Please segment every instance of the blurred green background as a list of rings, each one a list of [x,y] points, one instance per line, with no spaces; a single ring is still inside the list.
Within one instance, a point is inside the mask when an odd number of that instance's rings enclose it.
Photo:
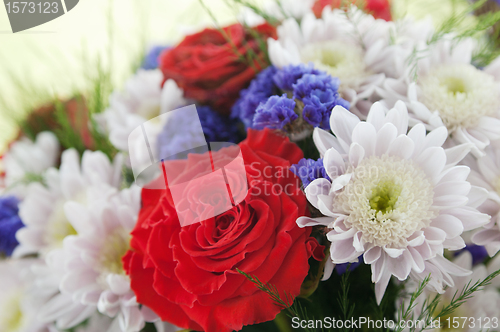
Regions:
[[[121,87],[127,77],[131,75],[133,66],[141,54],[147,48],[155,44],[175,44],[186,33],[196,31],[207,25],[213,25],[213,21],[204,6],[208,7],[221,25],[236,20],[235,8],[227,5],[232,0],[204,0],[203,5],[197,0],[80,0],[79,4],[71,11],[55,20],[23,32],[12,34],[5,9],[0,6],[0,154],[17,132],[14,119],[27,109],[57,96],[62,98],[70,96],[74,91],[87,88],[87,77],[98,59],[102,59],[102,65],[107,68],[111,68],[113,82],[117,88]],[[430,14],[436,23],[452,11],[464,6],[466,1],[405,0],[392,0],[394,17],[408,13],[419,19]],[[262,3],[270,0],[261,0],[256,3]]]

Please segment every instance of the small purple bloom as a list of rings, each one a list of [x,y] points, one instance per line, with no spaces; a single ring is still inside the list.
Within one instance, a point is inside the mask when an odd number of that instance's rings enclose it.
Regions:
[[[17,231],[24,226],[18,214],[19,210],[18,206],[20,201],[15,197],[11,196],[6,197],[0,197],[0,253],[3,253],[7,256],[11,256],[13,251],[17,246],[19,244],[15,236]]]
[[[256,110],[260,103],[265,102],[270,96],[280,93],[274,82],[273,77],[277,71],[276,67],[270,66],[265,69],[257,75],[255,79],[251,82],[248,88],[241,91],[240,93],[240,97],[232,108],[231,118],[239,118],[244,124],[246,128],[252,127],[254,117]]]
[[[335,270],[339,276],[340,275],[346,273],[349,266],[349,271],[353,271],[354,270],[360,265],[363,263],[364,263],[363,258],[361,255],[359,258],[359,262],[349,263],[337,264],[336,263]]]
[[[204,135],[204,139],[197,135],[199,128],[197,122],[185,117],[182,113],[176,112],[173,116],[169,118],[164,127],[157,137],[158,145],[158,154],[163,159],[179,159],[186,158],[188,153],[202,153],[207,150],[203,147],[208,142],[227,142],[238,143],[240,139],[236,120],[220,114],[216,112],[208,106],[196,106],[200,123],[202,127]],[[191,146],[200,146],[200,149],[190,150]]]
[[[287,124],[298,118],[298,116],[295,112],[295,101],[288,98],[285,93],[281,96],[272,96],[264,103],[260,103],[256,110],[253,120],[253,127],[257,129],[262,129],[266,127],[273,129],[282,129]]]
[[[325,73],[314,68],[312,62],[307,65],[302,64],[296,65],[290,65],[283,68],[274,75],[273,79],[275,83],[281,90],[286,91],[293,91],[293,85],[301,78],[305,75],[308,74],[316,75],[325,74]]]
[[[290,169],[295,175],[299,176],[303,184],[304,188],[308,186],[311,182],[319,178],[324,178],[331,181],[324,167],[323,160],[322,158],[317,160],[302,158],[298,164],[291,165]]]
[[[239,135],[237,121],[214,111],[210,106],[197,106],[198,115],[206,138],[208,142],[230,142],[235,143],[239,142]]]
[[[326,74],[304,74],[293,86],[293,94],[294,98],[301,100],[306,97],[310,95],[313,90],[318,90],[325,91],[330,90],[335,92],[339,89],[340,82],[338,78],[332,77]]]
[[[146,55],[144,59],[141,67],[142,69],[151,70],[158,68],[159,64],[158,58],[163,51],[171,48],[172,47],[164,46],[153,46]]]
[[[488,256],[487,249],[483,246],[481,246],[473,244],[467,244],[465,248],[454,253],[456,257],[464,251],[468,251],[471,253],[473,261],[473,265],[479,264],[483,262]]]
[[[338,94],[332,90],[328,90],[324,91],[316,89],[311,91],[310,95],[303,98],[304,107],[303,112],[303,118],[314,127],[319,127],[323,129],[329,129],[329,120],[331,112],[336,103],[339,98]]]

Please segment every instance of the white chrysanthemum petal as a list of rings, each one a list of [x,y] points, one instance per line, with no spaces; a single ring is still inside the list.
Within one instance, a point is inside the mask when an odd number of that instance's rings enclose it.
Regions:
[[[458,163],[466,157],[468,153],[472,150],[473,146],[473,145],[469,143],[464,143],[466,144],[461,144],[445,150],[447,161],[447,167],[455,166]]]
[[[353,167],[357,167],[361,161],[362,161],[365,156],[365,149],[359,144],[355,142],[351,144],[349,152],[349,162]],[[335,190],[342,189],[340,188],[336,188]],[[347,183],[345,182],[342,187]],[[332,181],[336,181],[336,178],[335,180]]]
[[[401,281],[406,280],[409,274],[414,263],[412,256],[408,250],[404,250],[399,256],[395,257],[391,257],[387,258],[387,268],[389,275],[393,275]]]
[[[321,280],[324,281],[329,279],[335,267],[335,264],[330,260],[326,260],[324,271],[324,274]]]
[[[412,247],[409,247],[408,250],[412,257],[412,264],[413,262],[412,268],[418,273],[422,272],[425,268],[425,262],[422,256],[418,250]]]
[[[443,230],[446,234],[446,239],[454,238],[462,234],[464,227],[461,220],[451,215],[441,214],[435,218],[433,222],[433,226],[437,227]]]
[[[367,122],[371,124],[375,127],[377,131],[380,131],[383,125],[387,124],[385,121],[385,116],[387,109],[379,102],[375,102],[371,108],[366,121]]]
[[[386,152],[389,155],[399,157],[403,159],[408,159],[412,156],[414,149],[414,144],[412,140],[408,136],[404,135],[400,135],[395,139],[391,142]]]
[[[397,136],[397,128],[391,123],[385,123],[377,132],[375,152],[376,155],[381,155],[386,153],[390,146]]]
[[[351,237],[343,240],[336,240],[332,244],[330,252],[333,263],[346,262],[351,262],[357,259],[360,255],[360,253],[356,251],[352,244],[353,243],[352,238],[353,233]]]
[[[483,204],[488,198],[489,194],[488,190],[482,187],[474,186],[472,186],[469,195],[468,194],[469,200],[469,204],[467,204],[471,207],[476,208]]]
[[[415,159],[418,164],[421,168],[427,175],[436,184],[438,176],[443,170],[446,163],[446,155],[443,149],[439,147],[431,147],[426,149]]]
[[[397,102],[394,109],[389,110],[386,116],[386,122],[393,123],[396,127],[399,135],[406,135],[408,130],[408,114],[407,109],[404,103]]]
[[[320,178],[322,179],[317,179],[311,182],[305,189],[306,196],[311,204],[315,207],[318,208],[318,200],[317,196],[322,194],[327,196],[330,191],[331,185],[331,184],[328,180],[324,179]]]
[[[375,151],[376,138],[377,134],[374,126],[369,123],[365,122],[360,122],[354,129],[352,133],[352,141],[355,145],[357,143],[364,151],[364,156],[369,157],[373,155]],[[351,154],[353,144],[351,144],[351,149],[349,154]]]
[[[376,246],[372,246],[371,248],[367,250],[363,256],[364,262],[367,264],[371,264],[378,260],[380,258],[381,252],[382,251],[381,247]]]
[[[383,246],[385,247],[382,247],[384,252],[391,258],[395,258],[399,257],[403,254],[404,250],[405,249],[399,248],[400,249],[392,248],[388,248],[387,246]]]
[[[352,142],[352,133],[356,125],[360,123],[360,119],[355,115],[345,109],[341,106],[338,105],[333,108],[330,119],[330,126],[332,131],[345,151],[349,151],[349,147]]]
[[[333,148],[339,152],[343,152],[343,149],[338,141],[338,139],[326,131],[320,128],[316,127],[313,132],[313,140],[321,156],[324,156],[328,149]]]
[[[331,203],[330,199],[328,195],[318,195],[318,208],[321,213],[326,216],[335,217],[337,214],[333,212]]]
[[[461,236],[457,236],[457,237],[449,239],[447,239],[444,241],[443,242],[443,246],[445,246],[450,250],[459,250],[465,248],[466,246],[465,242]]]
[[[302,228],[304,227],[320,225],[327,226],[331,223],[331,218],[326,217],[322,218],[323,217],[317,218],[303,217],[299,217],[297,220],[297,225]]]
[[[325,153],[323,158],[323,162],[325,169],[327,173],[330,178],[334,178],[341,175],[345,172],[345,163],[342,157],[338,151],[330,147]]]

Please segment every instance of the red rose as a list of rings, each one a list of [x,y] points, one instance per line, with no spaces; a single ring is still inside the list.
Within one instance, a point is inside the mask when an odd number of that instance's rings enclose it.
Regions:
[[[163,73],[165,80],[172,79],[183,89],[186,97],[194,99],[199,102],[210,104],[218,111],[225,114],[229,114],[230,108],[239,96],[239,92],[246,87],[258,72],[268,65],[263,52],[260,48],[259,41],[240,24],[234,24],[222,29],[224,33],[216,29],[206,29],[198,33],[188,36],[176,47],[161,54],[159,58],[159,66]],[[258,33],[262,42],[266,43],[268,37],[276,38],[276,31],[273,26],[266,23],[253,28],[254,32]],[[246,58],[250,51],[257,56],[251,59],[252,65]],[[241,54],[245,59],[238,58]],[[229,37],[231,42],[226,41]]]
[[[383,19],[387,21],[391,21],[391,8],[389,0],[369,0],[363,1],[357,0],[353,0],[348,2],[352,3],[356,5],[361,4],[361,7],[367,12],[371,14],[376,18]],[[314,4],[312,9],[317,18],[321,17],[322,11],[325,7],[329,5],[333,8],[340,8],[342,4],[344,4],[342,0],[317,0]]]
[[[187,329],[221,332],[239,330],[245,325],[256,324],[274,319],[281,309],[266,294],[237,272],[237,268],[277,287],[280,293],[297,296],[309,269],[308,260],[312,255],[320,261],[324,256],[323,249],[310,234],[310,228],[299,228],[296,224],[296,218],[307,214],[306,199],[300,188],[298,178],[287,169],[303,157],[301,150],[287,139],[267,129],[263,131],[249,130],[248,138],[239,145],[245,164],[249,191],[242,202],[221,215],[181,228],[171,196],[164,191],[144,189],[142,193],[143,205],[138,222],[132,233],[131,249],[123,259],[124,267],[131,279],[131,286],[137,297],[137,301],[155,311],[164,320]],[[200,168],[201,155],[191,154],[187,160],[178,160],[165,163],[166,170],[170,167],[177,172],[173,181],[169,177],[170,187],[198,175],[211,172]],[[216,201],[218,189],[216,185],[213,190]],[[231,184],[231,190],[239,187]],[[237,197],[238,193],[233,192],[233,197]]]

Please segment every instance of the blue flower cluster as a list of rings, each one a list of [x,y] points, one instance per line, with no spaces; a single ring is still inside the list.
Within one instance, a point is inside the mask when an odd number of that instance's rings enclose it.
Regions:
[[[196,107],[205,138],[205,142],[192,142],[200,138],[196,135],[197,123],[185,117],[182,113],[176,112],[167,122],[158,136],[158,150],[159,156],[173,156],[169,159],[175,159],[181,157],[187,157],[187,154],[178,154],[179,151],[187,150],[192,146],[201,146],[208,142],[228,142],[237,143],[241,140],[238,128],[237,120],[228,117],[215,112],[210,106],[196,106]]]
[[[158,58],[163,51],[170,48],[171,47],[165,46],[153,46],[143,60],[143,62],[141,66],[142,69],[148,70],[152,70],[158,68],[159,64]]]
[[[197,106],[198,115],[206,138],[208,142],[229,142],[236,143],[240,140],[237,121],[214,111],[210,106]]]
[[[354,271],[356,268],[362,264],[364,264],[363,256],[360,256],[358,262],[349,263],[337,264],[336,263],[335,270],[339,276],[347,272],[348,268],[350,272]]]
[[[264,103],[260,103],[255,112],[253,120],[253,127],[257,129],[262,129],[266,127],[273,129],[282,129],[287,124],[298,118],[298,116],[294,110],[296,105],[295,101],[290,99],[285,94],[282,96],[272,96]]]
[[[465,251],[469,251],[472,257],[473,261],[473,265],[476,265],[482,263],[488,256],[487,249],[483,246],[481,246],[473,244],[467,244],[466,247],[461,250],[455,252],[455,256],[459,255]]]
[[[241,91],[240,93],[240,97],[236,102],[232,108],[232,118],[239,118],[244,124],[246,128],[253,127],[253,120],[256,110],[260,103],[264,102],[270,97],[279,93],[279,89],[275,84],[273,78],[278,70],[273,66],[268,67],[258,74],[254,80],[252,80],[248,88]]]
[[[311,64],[307,65],[301,64],[299,65],[291,65],[279,70],[272,66],[260,73],[251,83],[249,87],[240,94],[240,98],[232,108],[232,117],[240,118],[246,127],[252,127],[258,129],[265,127],[276,129],[282,129],[284,125],[294,121],[300,115],[308,123],[314,127],[329,129],[329,120],[331,111],[337,104],[349,109],[349,103],[340,97],[338,91],[340,83],[338,79],[314,68]],[[301,102],[304,106],[296,111],[297,101]],[[295,103],[286,102],[287,99]],[[294,100],[287,98],[293,96]],[[293,116],[292,111],[298,116]],[[280,97],[281,93],[286,93]]]
[[[295,175],[299,176],[303,184],[304,188],[308,186],[313,180],[320,178],[324,178],[331,181],[324,167],[323,160],[321,158],[317,160],[302,158],[298,164],[291,165],[290,169]]]
[[[24,226],[18,214],[19,210],[18,206],[20,201],[15,197],[11,196],[5,197],[0,197],[0,252],[7,256],[11,256],[13,251],[17,246],[19,244],[15,236],[17,231]]]

